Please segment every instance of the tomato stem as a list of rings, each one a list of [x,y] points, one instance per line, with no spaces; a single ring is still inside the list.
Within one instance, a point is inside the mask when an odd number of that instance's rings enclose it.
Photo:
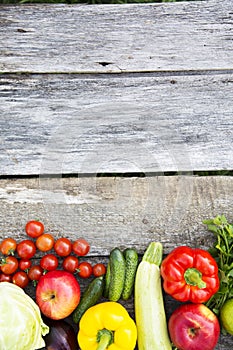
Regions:
[[[206,288],[206,284],[202,279],[202,273],[198,270],[195,268],[189,268],[185,271],[184,276],[186,283],[193,286],[197,286],[201,289]]]

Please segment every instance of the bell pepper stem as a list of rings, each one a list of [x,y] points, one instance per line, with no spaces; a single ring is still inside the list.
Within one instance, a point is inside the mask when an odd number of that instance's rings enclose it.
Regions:
[[[187,284],[191,285],[196,286],[200,289],[206,288],[206,284],[202,279],[202,273],[198,270],[195,268],[189,268],[185,271],[184,276],[185,280]]]
[[[108,347],[113,341],[113,332],[109,330],[105,329],[98,331],[97,342],[98,340],[98,348],[97,346],[96,350],[106,350]]]

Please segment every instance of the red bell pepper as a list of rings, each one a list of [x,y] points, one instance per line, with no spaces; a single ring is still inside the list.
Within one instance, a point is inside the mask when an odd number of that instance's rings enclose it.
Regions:
[[[172,296],[175,299],[183,302],[188,301],[195,303],[204,303],[214,294],[218,291],[219,287],[218,266],[216,262],[209,252],[198,248],[194,249],[186,246],[181,246],[174,249],[163,261],[161,265],[161,274],[163,278],[163,285],[165,292]]]

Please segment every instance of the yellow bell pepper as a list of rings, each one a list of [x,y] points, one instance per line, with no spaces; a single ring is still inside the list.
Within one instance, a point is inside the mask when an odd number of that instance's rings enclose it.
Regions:
[[[119,303],[109,301],[111,302],[103,302],[91,307],[85,312],[80,321],[78,336],[78,342],[81,350],[131,350],[135,349],[137,338],[137,330],[135,322],[129,315],[126,309]]]

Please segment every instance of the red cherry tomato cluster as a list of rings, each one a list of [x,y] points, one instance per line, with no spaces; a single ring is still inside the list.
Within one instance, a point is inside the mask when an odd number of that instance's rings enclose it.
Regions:
[[[14,283],[24,289],[28,285],[30,281],[37,283],[41,276],[48,271],[59,269],[59,263],[62,257],[61,268],[67,271],[77,275],[82,278],[88,278],[92,275],[96,277],[100,276],[106,273],[106,268],[104,264],[98,263],[92,266],[88,261],[79,261],[79,258],[87,255],[90,250],[90,245],[84,238],[80,238],[73,242],[69,238],[63,237],[55,239],[52,234],[44,232],[45,228],[42,222],[36,220],[32,220],[26,223],[25,230],[28,238],[24,239],[18,243],[12,238],[4,238],[0,244],[0,282],[5,281]],[[39,263],[35,264],[32,258],[35,257],[36,252],[40,252],[44,253],[40,259]]]

